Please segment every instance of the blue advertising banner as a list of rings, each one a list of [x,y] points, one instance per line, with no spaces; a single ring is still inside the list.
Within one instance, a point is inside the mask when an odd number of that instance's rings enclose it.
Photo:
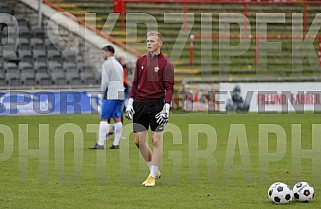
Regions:
[[[86,114],[97,113],[100,105],[100,96],[99,92],[95,91],[89,91],[85,90],[81,91],[56,91],[14,91],[0,92],[0,115],[11,115],[34,114]]]

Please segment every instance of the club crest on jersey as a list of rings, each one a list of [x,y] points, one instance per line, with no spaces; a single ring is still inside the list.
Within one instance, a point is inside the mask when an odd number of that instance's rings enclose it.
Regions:
[[[157,65],[154,69],[155,72],[158,72],[159,71],[159,67]]]

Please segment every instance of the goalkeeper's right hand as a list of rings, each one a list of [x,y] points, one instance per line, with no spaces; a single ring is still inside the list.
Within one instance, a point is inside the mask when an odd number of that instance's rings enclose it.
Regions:
[[[125,114],[126,112],[126,117],[128,120],[132,120],[133,118],[133,114],[135,114],[135,112],[133,106],[133,98],[129,98],[128,103],[126,107]]]

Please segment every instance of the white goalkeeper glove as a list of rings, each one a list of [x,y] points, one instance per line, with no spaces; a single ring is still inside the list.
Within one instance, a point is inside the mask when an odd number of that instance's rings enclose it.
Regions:
[[[163,107],[163,110],[156,115],[155,117],[157,120],[156,122],[161,125],[166,125],[168,122],[170,108],[170,104],[166,103],[165,103]]]
[[[125,114],[126,112],[126,117],[128,120],[132,120],[133,119],[133,115],[135,112],[133,106],[133,98],[129,98],[128,103],[126,107]]]

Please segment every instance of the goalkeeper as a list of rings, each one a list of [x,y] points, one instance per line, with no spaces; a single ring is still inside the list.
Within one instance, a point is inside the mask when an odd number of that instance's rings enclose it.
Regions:
[[[164,126],[168,121],[171,101],[173,93],[174,77],[174,68],[171,62],[161,53],[162,39],[162,35],[158,32],[152,31],[147,33],[147,41],[146,41],[148,53],[137,60],[135,73],[130,95],[126,109],[126,118],[130,120],[133,119],[133,126],[135,142],[136,145],[139,149],[149,168],[150,173],[146,180],[142,184],[145,186],[155,186],[155,179],[160,177],[161,173],[158,169],[163,155],[163,132]],[[147,143],[147,132],[150,126],[152,134],[153,153]]]

